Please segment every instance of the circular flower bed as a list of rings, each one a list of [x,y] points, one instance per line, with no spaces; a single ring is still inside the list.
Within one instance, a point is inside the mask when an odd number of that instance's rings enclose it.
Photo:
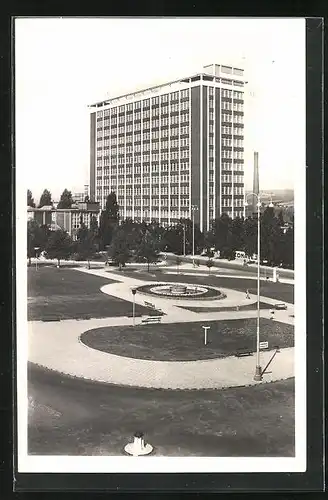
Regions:
[[[158,361],[194,361],[204,359],[222,358],[235,355],[238,349],[247,349],[251,352],[256,352],[256,318],[237,319],[205,322],[195,322],[147,325],[139,324],[134,327],[123,325],[119,326],[101,327],[89,330],[83,333],[80,338],[82,343],[93,349],[121,356],[139,359]],[[262,335],[262,340],[268,341],[269,351],[278,346],[282,348],[294,346],[294,326],[278,322],[273,322],[269,319],[261,318],[260,323]],[[211,326],[208,332],[208,343],[204,345],[204,336],[203,325]]]
[[[158,296],[180,300],[192,299],[201,300],[205,300],[222,299],[226,297],[226,294],[216,288],[202,285],[203,286],[198,285],[181,283],[159,283],[157,284],[148,284],[137,287],[137,291],[143,294],[153,296]]]

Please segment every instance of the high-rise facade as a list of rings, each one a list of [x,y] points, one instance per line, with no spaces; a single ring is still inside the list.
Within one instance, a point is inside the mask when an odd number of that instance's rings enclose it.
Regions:
[[[106,198],[111,191],[116,191],[121,217],[142,221],[157,221],[164,225],[173,224],[181,218],[192,218],[192,206],[197,206],[195,221],[199,222],[201,230],[209,229],[211,220],[226,212],[232,217],[242,216],[244,211],[244,77],[242,69],[219,65],[205,66],[202,73],[158,86],[99,102],[90,106],[90,197],[104,207]]]

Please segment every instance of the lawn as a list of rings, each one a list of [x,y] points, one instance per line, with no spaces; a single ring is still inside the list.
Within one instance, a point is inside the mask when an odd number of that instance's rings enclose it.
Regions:
[[[182,309],[188,310],[192,312],[200,313],[215,312],[222,312],[227,311],[236,310],[236,306],[210,307],[199,307],[187,306],[189,307],[182,306],[178,306]],[[251,304],[247,304],[239,306],[238,305],[238,309],[239,311],[248,310],[256,310],[257,308],[257,303],[253,303]],[[272,305],[262,302],[260,302],[260,309],[272,309]]]
[[[233,354],[240,348],[246,348],[254,352],[256,348],[256,318],[220,321],[185,323],[178,323],[147,325],[105,327],[89,330],[82,334],[81,339],[89,347],[114,354],[127,357],[151,360],[174,361],[187,361],[203,359],[223,358]],[[269,349],[275,346],[284,347],[290,347],[294,345],[294,330],[293,326],[267,319],[261,318],[260,326],[261,330],[261,340],[269,342]],[[208,333],[208,345],[204,345],[204,336],[202,324],[212,326]]]
[[[73,269],[49,267],[44,266],[37,269],[28,267],[28,320],[72,319],[89,317],[96,318],[132,315],[132,303],[115,297],[110,296],[101,292],[100,288],[107,284],[116,282],[112,280],[81,272]],[[146,315],[157,314],[153,310],[136,304],[136,315]]]
[[[30,454],[49,455],[123,455],[123,446],[131,440],[134,432],[139,429],[145,433],[145,439],[153,445],[155,456],[193,456],[228,457],[248,456],[257,457],[294,456],[294,379],[250,387],[219,390],[177,391],[125,388],[72,379],[30,365],[28,374],[29,384],[29,402],[28,450]]]
[[[167,274],[161,270],[155,268],[150,270],[150,274],[144,271],[138,273],[128,270],[124,270],[125,276],[136,278],[145,281],[153,281],[157,280],[161,282],[182,282],[190,284],[208,285],[220,288],[220,287],[240,291],[245,293],[248,288],[250,294],[257,295],[257,281],[246,276],[241,278],[228,277],[224,276],[218,277],[214,276],[214,272],[212,269],[213,275],[206,274],[202,275],[187,275],[181,274],[177,275],[173,274]],[[261,280],[260,291],[262,296],[274,299],[280,302],[294,303],[294,286],[291,284]]]

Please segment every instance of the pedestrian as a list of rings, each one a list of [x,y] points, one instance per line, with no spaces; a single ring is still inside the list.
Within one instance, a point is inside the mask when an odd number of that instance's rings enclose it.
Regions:
[[[273,309],[271,310],[270,311],[270,319],[273,320],[274,319],[274,315],[275,313]]]
[[[246,299],[250,299],[250,296],[248,288],[246,291]]]

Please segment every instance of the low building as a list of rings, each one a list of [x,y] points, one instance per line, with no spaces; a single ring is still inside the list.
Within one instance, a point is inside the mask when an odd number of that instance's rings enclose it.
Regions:
[[[73,199],[75,203],[82,202],[84,202],[85,199],[89,197],[89,185],[84,185],[84,191],[82,192],[77,192],[73,194]]]
[[[82,221],[86,227],[90,228],[91,220],[94,215],[98,220],[99,212],[99,203],[80,202],[67,209],[58,209],[51,206],[46,206],[38,208],[27,207],[28,218],[29,220],[34,219],[41,225],[48,225],[52,230],[56,230],[60,228],[68,232],[70,236],[75,240],[77,233]]]

